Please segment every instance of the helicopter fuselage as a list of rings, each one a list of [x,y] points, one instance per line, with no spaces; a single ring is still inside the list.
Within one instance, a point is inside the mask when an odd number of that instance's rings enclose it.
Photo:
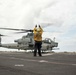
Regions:
[[[34,44],[33,33],[29,33],[25,36],[22,36],[22,38],[15,40],[14,39],[14,43],[4,44],[3,44],[0,42],[1,43],[0,46],[1,47],[14,49],[23,50],[33,50],[34,48]],[[58,43],[53,41],[49,38],[44,38],[46,39],[42,40],[42,45],[41,50],[45,50],[43,51],[48,50],[52,50],[54,46],[55,47],[58,47]]]

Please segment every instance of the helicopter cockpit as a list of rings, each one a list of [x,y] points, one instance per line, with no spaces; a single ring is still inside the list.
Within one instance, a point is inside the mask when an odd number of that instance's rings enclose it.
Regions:
[[[31,37],[29,38],[33,37],[33,33],[29,33],[25,36],[27,37]]]
[[[46,39],[42,41],[45,43],[51,43],[53,41],[49,38],[44,38]]]
[[[33,37],[33,33],[29,33],[26,35],[25,35],[21,37],[23,38],[19,39],[13,41],[16,42],[19,44],[34,44],[34,41],[32,37]]]

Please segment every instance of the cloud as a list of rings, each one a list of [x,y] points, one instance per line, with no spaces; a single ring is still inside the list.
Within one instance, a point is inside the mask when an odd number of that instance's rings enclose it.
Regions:
[[[76,32],[75,34],[76,30],[75,31],[76,27],[76,9],[75,11],[76,7],[76,1],[74,0],[5,0],[7,1],[4,0],[0,1],[0,27],[6,27],[19,28],[23,28],[30,29],[34,28],[34,25],[37,24],[42,24],[40,25],[45,26],[44,31],[48,31],[42,34],[45,34],[42,36],[46,36],[49,37],[53,39],[53,37],[56,37],[56,41],[60,43],[59,44],[60,51],[69,50],[67,51],[74,50],[76,42],[75,40],[76,38]],[[7,34],[5,33],[9,34],[12,32],[6,31],[5,32],[0,30],[0,32],[5,34]],[[47,24],[50,23],[49,25]],[[48,25],[49,27],[46,26]],[[13,39],[15,39],[14,37]]]

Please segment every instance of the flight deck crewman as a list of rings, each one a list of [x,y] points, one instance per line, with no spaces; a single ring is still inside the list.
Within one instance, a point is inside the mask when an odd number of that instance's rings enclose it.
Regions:
[[[37,25],[36,25],[33,31],[34,35],[35,47],[34,52],[34,56],[38,55],[37,54],[37,49],[38,51],[39,56],[42,56],[41,51],[42,40],[42,36],[43,30],[39,24],[39,27],[37,29]]]

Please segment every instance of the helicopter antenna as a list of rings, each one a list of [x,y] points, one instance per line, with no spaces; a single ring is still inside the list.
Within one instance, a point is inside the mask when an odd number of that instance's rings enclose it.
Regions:
[[[55,43],[55,39],[56,39],[54,36],[53,40]]]

